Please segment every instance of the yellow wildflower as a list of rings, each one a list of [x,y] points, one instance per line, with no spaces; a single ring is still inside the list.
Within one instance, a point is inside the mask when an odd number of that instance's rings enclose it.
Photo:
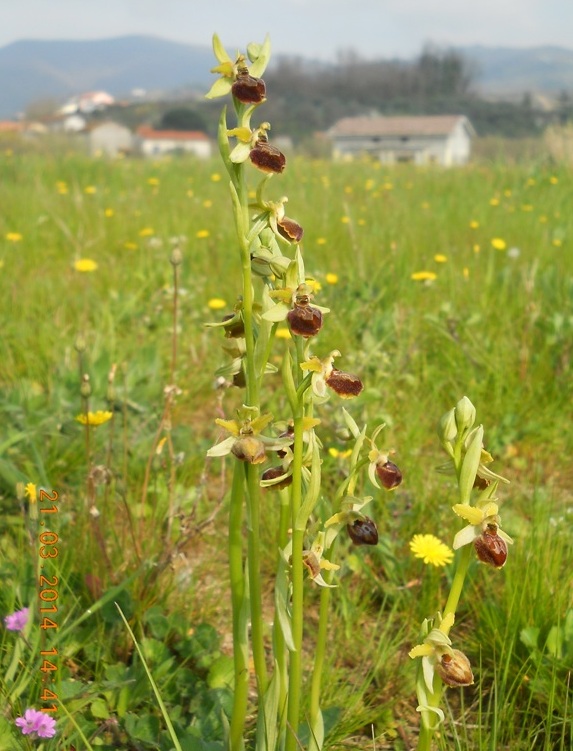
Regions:
[[[529,212],[533,211],[533,206],[530,204],[525,204],[521,205],[521,210],[525,212]]]
[[[437,273],[430,271],[418,271],[420,272],[415,272],[411,274],[411,279],[417,281],[434,281],[437,277]]]
[[[346,216],[342,216],[341,218],[341,222],[344,224],[346,224],[350,223],[350,217]]]
[[[212,207],[213,202],[209,199],[207,199],[203,201],[203,207],[208,208]]]
[[[553,246],[556,247],[561,247],[563,243],[563,241],[559,238],[554,238],[552,241]]]
[[[462,271],[463,276],[466,281],[469,277],[469,269],[468,267],[464,267]]]
[[[479,221],[475,220],[471,220],[469,224],[469,227],[472,229],[476,229],[480,227]]]
[[[83,425],[87,424],[94,427],[101,425],[109,421],[113,416],[112,412],[100,410],[96,412],[81,413],[74,418]]]
[[[207,238],[210,234],[209,230],[203,229],[196,232],[196,238],[201,239]]]
[[[473,248],[473,252],[477,254],[478,253],[480,252],[480,248],[481,249],[479,244],[474,244],[472,250]]]
[[[453,551],[439,539],[431,534],[416,534],[408,544],[414,556],[423,560],[425,564],[439,567],[443,567],[452,561],[454,556]]]
[[[559,181],[557,177],[555,176],[551,176],[549,180],[550,183],[553,184],[557,184]]]
[[[106,208],[104,212],[105,217],[109,217],[107,218],[114,216],[115,211],[111,208]]]
[[[127,249],[132,250],[136,250],[138,247],[137,243],[127,241],[124,243],[124,247]]]
[[[425,201],[421,203],[421,208],[425,210],[428,210],[430,207],[430,203],[426,201]]]
[[[338,283],[339,279],[338,275],[330,272],[325,275],[325,281],[329,284],[334,285]]]
[[[212,298],[207,302],[207,306],[212,310],[219,310],[225,308],[227,304],[225,300],[221,298]]]
[[[495,197],[489,200],[491,201],[489,202],[491,206],[498,206],[500,203],[500,199]]]
[[[90,186],[86,186],[84,189],[84,192],[89,195],[92,195],[96,193],[97,192],[97,188],[95,186],[91,185]]]
[[[316,241],[317,245],[322,245],[326,244],[327,240],[323,237],[319,237]]]
[[[448,257],[443,254],[438,254],[434,255],[434,261],[438,263],[443,263],[447,262],[447,258]]]
[[[30,482],[25,485],[24,491],[25,495],[31,503],[37,503],[37,489],[35,483]]]
[[[23,237],[21,233],[15,232],[9,232],[5,234],[5,239],[10,242],[16,243],[22,241]]]
[[[98,269],[98,264],[92,259],[83,258],[75,261],[74,264],[74,270],[81,272],[92,272]]]
[[[491,244],[494,249],[502,251],[506,249],[507,245],[506,241],[500,238],[494,238],[491,240]]]
[[[211,181],[216,182],[220,181],[221,179],[221,175],[218,173],[213,173],[211,176]]]
[[[155,177],[150,177],[149,179],[148,177],[147,183],[151,186],[158,186],[160,183],[159,179]]]
[[[275,335],[277,338],[286,339],[291,339],[292,337],[290,330],[286,327],[280,327],[276,329]]]

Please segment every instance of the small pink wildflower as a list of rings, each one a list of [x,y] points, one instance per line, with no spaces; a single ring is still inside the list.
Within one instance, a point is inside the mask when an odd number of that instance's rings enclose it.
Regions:
[[[22,631],[28,622],[29,609],[27,607],[8,615],[4,619],[6,629],[13,631]]]
[[[55,719],[44,713],[32,708],[27,709],[22,717],[18,717],[15,721],[16,726],[20,728],[23,735],[31,735],[32,737],[47,738],[53,737],[56,733],[56,723]]]

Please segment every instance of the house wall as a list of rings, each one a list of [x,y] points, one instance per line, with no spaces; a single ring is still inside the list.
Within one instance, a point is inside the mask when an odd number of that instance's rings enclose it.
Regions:
[[[471,143],[470,136],[461,121],[449,136],[418,136],[406,137],[390,136],[368,137],[334,137],[333,153],[334,159],[351,159],[362,154],[369,154],[376,157],[384,164],[392,164],[403,161],[421,165],[425,164],[434,163],[446,166],[465,164],[469,159]]]
[[[96,153],[101,152],[109,156],[115,156],[119,153],[125,153],[133,150],[134,140],[133,135],[129,129],[117,124],[110,123],[100,125],[92,130],[89,135],[89,148],[92,155]]]
[[[211,154],[211,145],[208,140],[202,141],[192,141],[164,139],[143,139],[141,143],[141,150],[144,155],[148,157],[160,156],[169,153],[183,151],[194,154],[200,158],[209,158]]]

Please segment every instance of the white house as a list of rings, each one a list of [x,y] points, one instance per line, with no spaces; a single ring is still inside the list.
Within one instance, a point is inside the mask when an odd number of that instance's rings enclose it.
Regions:
[[[435,163],[445,166],[465,164],[469,159],[471,148],[471,140],[475,135],[475,131],[467,117],[458,115],[439,115],[437,116],[372,116],[344,118],[336,123],[327,133],[333,144],[333,156],[337,159],[347,159],[366,154],[374,157],[386,164],[401,162],[411,162],[417,164]]]
[[[153,157],[171,153],[188,153],[193,154],[200,158],[209,158],[211,154],[211,142],[205,133],[197,131],[156,130],[149,126],[140,126],[137,131],[141,151],[144,156]]]
[[[89,150],[92,155],[102,153],[108,156],[115,156],[128,153],[132,151],[134,146],[134,135],[130,129],[118,123],[111,121],[107,121],[92,127],[88,134]]]
[[[58,110],[58,114],[63,115],[70,115],[76,113],[81,113],[88,114],[105,109],[115,103],[114,97],[104,91],[93,91],[84,93],[72,97]]]

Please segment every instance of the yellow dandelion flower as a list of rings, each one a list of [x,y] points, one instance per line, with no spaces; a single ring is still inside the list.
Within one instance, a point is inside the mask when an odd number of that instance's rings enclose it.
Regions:
[[[500,238],[494,238],[491,240],[491,244],[494,249],[502,251],[506,249],[507,245],[506,241]]]
[[[25,495],[31,503],[37,503],[37,488],[35,484],[30,482],[25,485],[24,491]]]
[[[430,209],[430,203],[426,201],[425,201],[421,203],[421,207],[423,210],[427,210]]]
[[[344,191],[347,194],[352,194],[353,192],[353,188],[350,186],[345,186]]]
[[[209,230],[203,229],[196,232],[196,238],[201,239],[209,237],[210,233]]]
[[[84,187],[84,193],[91,195],[97,193],[97,187],[92,185]]]
[[[563,243],[563,242],[560,238],[556,238],[552,240],[552,243],[554,247],[561,247]]]
[[[364,187],[366,191],[368,191],[372,190],[375,184],[375,181],[370,178],[365,181],[365,183]]]
[[[218,182],[222,179],[220,174],[218,173],[213,173],[211,176],[210,180],[214,182]]]
[[[4,260],[2,259],[0,259],[0,269],[2,269],[3,268],[5,264],[4,265]]]
[[[322,245],[326,244],[327,240],[323,237],[319,237],[316,241],[317,245]]]
[[[551,176],[549,180],[550,183],[554,185],[557,184],[558,184],[559,180],[556,176]]]
[[[74,263],[74,270],[81,272],[92,272],[98,269],[98,263],[91,259],[83,258],[81,259],[77,259]]]
[[[113,412],[100,410],[95,412],[82,413],[76,416],[76,420],[82,424],[97,427],[111,420],[113,416]]]
[[[427,271],[423,271],[415,272],[411,274],[411,279],[417,281],[433,281],[437,278],[437,274],[431,271]]]
[[[477,254],[478,253],[480,252],[480,248],[481,249],[479,244],[474,244],[472,248],[473,252]]]
[[[341,222],[344,224],[346,224],[350,223],[350,217],[346,216],[342,216],[341,218]]]
[[[225,300],[221,298],[212,298],[207,302],[207,306],[212,310],[219,310],[224,308],[228,305]]]
[[[112,208],[106,208],[104,212],[105,217],[113,217],[115,212],[114,211]]]
[[[469,269],[468,267],[464,267],[462,271],[463,278],[467,280],[469,277]]]
[[[128,241],[124,242],[124,247],[127,249],[132,250],[136,250],[138,247],[137,243],[131,242],[132,241]]]
[[[319,292],[322,288],[322,286],[320,282],[315,279],[309,278],[308,277],[305,281],[306,285],[311,288],[312,292]]]
[[[385,182],[382,186],[383,189],[388,191],[393,189],[394,187],[393,183],[391,182]]]
[[[437,567],[443,567],[452,561],[454,556],[453,551],[438,538],[431,534],[415,534],[409,544],[410,549],[415,557],[422,559],[426,565],[433,565]]]
[[[325,275],[325,281],[329,284],[334,285],[338,283],[339,279],[338,275],[334,273],[330,272]]]
[[[208,208],[212,207],[213,203],[212,200],[208,199],[207,199],[203,201],[203,207]]]
[[[543,215],[539,216],[538,221],[541,223],[547,223],[548,219],[547,217],[548,216]]]
[[[366,220],[362,218],[358,220],[358,225],[363,226],[366,224]]]
[[[490,205],[495,207],[498,206],[499,206],[500,202],[499,198],[493,197],[495,198],[490,199],[490,202],[489,200]]]
[[[528,178],[527,183],[525,183],[529,186],[533,186],[536,184],[536,180],[533,178]]]
[[[149,237],[154,235],[154,229],[150,227],[144,227],[138,233],[140,237]]]
[[[438,263],[446,263],[447,261],[447,256],[443,254],[438,254],[434,255],[434,261]]]
[[[505,189],[503,193],[505,197],[511,197],[512,193],[511,189]]]
[[[23,238],[23,235],[17,232],[9,232],[5,234],[5,239],[10,242],[17,243],[17,242],[21,242]]]
[[[191,198],[195,195],[194,194],[193,190],[190,189],[186,191],[186,195]]]
[[[533,205],[529,204],[525,204],[521,205],[521,210],[524,212],[532,212],[533,210]]]
[[[286,327],[278,327],[275,333],[275,337],[282,339],[291,339],[292,337],[290,330]]]
[[[151,177],[147,179],[147,181],[148,185],[153,186],[157,186],[160,184],[160,180],[156,177]]]
[[[57,190],[60,195],[64,195],[68,194],[69,190],[67,186],[68,185],[63,184],[57,186]]]
[[[471,220],[469,223],[469,226],[471,229],[475,229],[479,228],[480,224],[479,221],[475,220]]]

